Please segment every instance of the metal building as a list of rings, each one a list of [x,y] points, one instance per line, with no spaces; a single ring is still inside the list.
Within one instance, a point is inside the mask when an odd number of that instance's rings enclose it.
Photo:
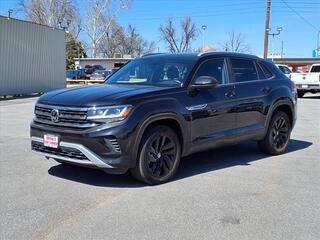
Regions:
[[[66,61],[65,38],[65,34],[64,30],[54,29],[50,27],[29,22],[0,16],[0,96],[9,95],[24,94],[45,92],[65,87]]]

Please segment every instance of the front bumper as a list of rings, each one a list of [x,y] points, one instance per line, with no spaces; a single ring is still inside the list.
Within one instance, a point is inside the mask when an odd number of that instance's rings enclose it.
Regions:
[[[73,164],[81,165],[89,167],[106,168],[114,168],[114,167],[104,162],[101,158],[84,146],[80,144],[65,142],[61,141],[59,144],[59,147],[67,148],[71,149],[75,149],[82,153],[84,157],[85,158],[81,159],[74,157],[74,155],[66,153],[66,154],[61,151],[56,151],[44,150],[47,148],[43,147],[34,147],[37,145],[33,143],[35,142],[42,145],[43,145],[43,139],[38,137],[31,137],[32,147],[32,151],[43,156],[57,160],[61,160],[61,161]]]
[[[296,84],[297,89],[300,91],[320,91],[320,84],[313,84],[309,83],[303,84],[297,83],[299,84]]]
[[[127,132],[121,126],[108,129],[93,129],[81,131],[72,131],[52,126],[46,126],[33,122],[32,121],[30,132],[32,151],[45,157],[53,159],[57,161],[86,167],[101,169],[112,174],[121,174],[126,172],[130,168],[134,167],[135,162],[131,156],[132,145],[131,142],[133,138],[129,137]],[[52,134],[58,136],[59,142],[58,148],[52,148],[44,146],[43,141],[44,134]]]

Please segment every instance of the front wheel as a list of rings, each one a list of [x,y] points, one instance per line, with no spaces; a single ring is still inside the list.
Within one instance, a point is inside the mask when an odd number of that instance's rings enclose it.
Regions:
[[[290,140],[291,130],[291,126],[289,118],[286,113],[285,113],[281,111],[277,111],[273,115],[268,128],[266,136],[262,140],[258,142],[259,147],[261,151],[268,154],[277,155],[281,154],[285,152],[288,146]]]
[[[136,167],[131,170],[132,175],[139,180],[149,184],[160,184],[165,182],[172,178],[175,174],[179,165],[180,160],[181,156],[181,147],[180,142],[175,132],[170,128],[166,126],[157,126],[150,129],[145,133],[140,146],[139,154],[137,162]]]

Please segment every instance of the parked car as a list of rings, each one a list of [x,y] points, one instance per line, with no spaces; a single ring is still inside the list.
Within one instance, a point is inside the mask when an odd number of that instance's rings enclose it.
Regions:
[[[276,64],[277,67],[288,77],[290,77],[290,75],[292,72],[288,66],[286,65],[280,64]]]
[[[86,74],[84,69],[79,69],[75,70],[67,70],[66,72],[66,76],[67,80],[83,79],[87,78],[86,77]]]
[[[97,70],[91,75],[90,79],[93,80],[105,80],[110,74],[111,76],[112,71],[110,70]]]
[[[320,92],[320,64],[315,64],[310,67],[310,68],[308,73],[291,73],[290,76],[291,80],[295,82],[296,85],[298,90],[298,97],[303,97],[306,92],[308,92],[315,93]]]
[[[134,177],[149,184],[160,184],[172,179],[176,172],[181,158],[194,153],[222,146],[250,140],[257,141],[259,148],[265,153],[276,155],[284,153],[288,146],[296,118],[296,89],[294,83],[289,79],[271,62],[249,55],[233,53],[215,53],[196,54],[158,54],[135,59],[110,76],[105,84],[53,91],[41,96],[35,106],[35,117],[31,125],[31,145],[34,152],[62,163],[72,164],[101,169],[108,173],[121,174],[130,171]]]
[[[105,70],[105,68],[103,66],[99,65],[85,65],[85,72],[87,75],[88,79],[90,79],[91,75],[92,74],[97,70]]]

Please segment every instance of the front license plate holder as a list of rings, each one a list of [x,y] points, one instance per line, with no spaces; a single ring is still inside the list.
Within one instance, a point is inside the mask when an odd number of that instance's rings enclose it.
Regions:
[[[60,147],[59,146],[59,137],[57,135],[49,134],[44,134],[43,143],[45,147],[56,148]]]

